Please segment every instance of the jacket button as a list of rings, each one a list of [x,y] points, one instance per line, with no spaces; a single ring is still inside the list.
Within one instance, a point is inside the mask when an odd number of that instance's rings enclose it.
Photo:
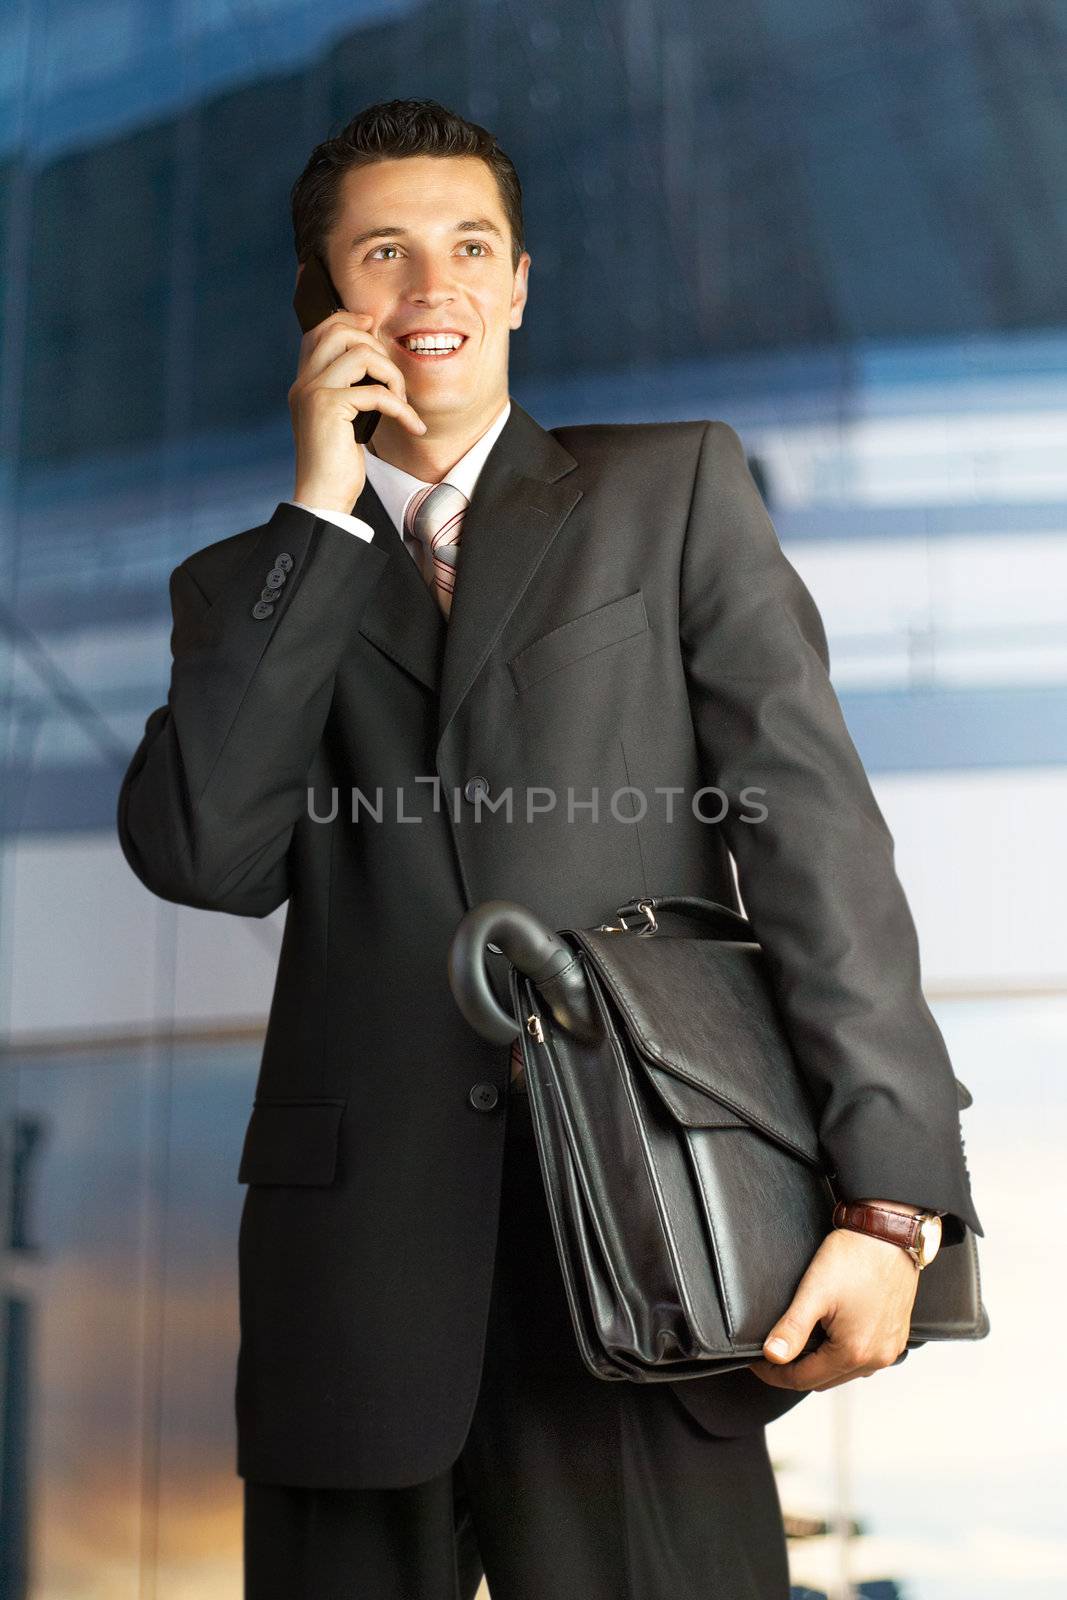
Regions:
[[[252,616],[258,620],[264,619],[272,615],[274,610],[274,606],[260,599],[252,609]]]
[[[294,563],[291,555],[287,552],[283,552],[276,557],[274,564],[275,568],[287,573],[292,569]]]
[[[266,579],[266,586],[270,589],[279,591],[286,581],[286,573],[279,568],[275,567],[270,570]]]
[[[499,1097],[497,1087],[491,1083],[477,1083],[469,1091],[469,1102],[478,1110],[490,1110],[496,1106]]]
[[[265,588],[261,591],[260,601],[273,604],[273,602],[280,598],[279,594],[276,590]]]
[[[468,780],[464,788],[465,799],[473,803],[478,793],[483,793],[488,796],[490,792],[490,786],[487,779],[483,776],[479,775]]]

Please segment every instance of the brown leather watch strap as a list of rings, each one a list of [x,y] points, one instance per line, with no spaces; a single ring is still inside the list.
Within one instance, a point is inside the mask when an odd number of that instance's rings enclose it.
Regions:
[[[846,1227],[898,1245],[910,1251],[917,1250],[920,1238],[921,1217],[863,1203],[838,1201],[833,1211],[832,1220],[834,1228]]]

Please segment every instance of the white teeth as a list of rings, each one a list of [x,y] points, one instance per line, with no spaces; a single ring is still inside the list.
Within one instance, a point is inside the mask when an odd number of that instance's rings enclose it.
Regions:
[[[452,336],[417,337],[406,338],[402,341],[409,350],[425,352],[451,350],[458,348],[462,341],[461,336],[451,335]]]

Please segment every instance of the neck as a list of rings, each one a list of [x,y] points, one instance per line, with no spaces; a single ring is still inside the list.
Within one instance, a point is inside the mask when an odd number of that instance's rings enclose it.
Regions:
[[[428,417],[428,433],[420,437],[414,436],[392,418],[383,415],[367,448],[379,458],[425,482],[440,482],[485,432],[504,406],[507,392],[494,399],[476,420],[442,418],[438,421]]]

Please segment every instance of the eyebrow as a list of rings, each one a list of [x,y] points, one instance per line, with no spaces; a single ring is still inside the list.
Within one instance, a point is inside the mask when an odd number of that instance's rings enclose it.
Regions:
[[[374,238],[407,236],[410,231],[399,225],[381,225],[363,232],[351,240],[350,249],[354,250],[362,244]],[[454,233],[464,233],[474,231],[490,232],[504,243],[504,234],[490,218],[482,217],[459,222],[453,228]]]

